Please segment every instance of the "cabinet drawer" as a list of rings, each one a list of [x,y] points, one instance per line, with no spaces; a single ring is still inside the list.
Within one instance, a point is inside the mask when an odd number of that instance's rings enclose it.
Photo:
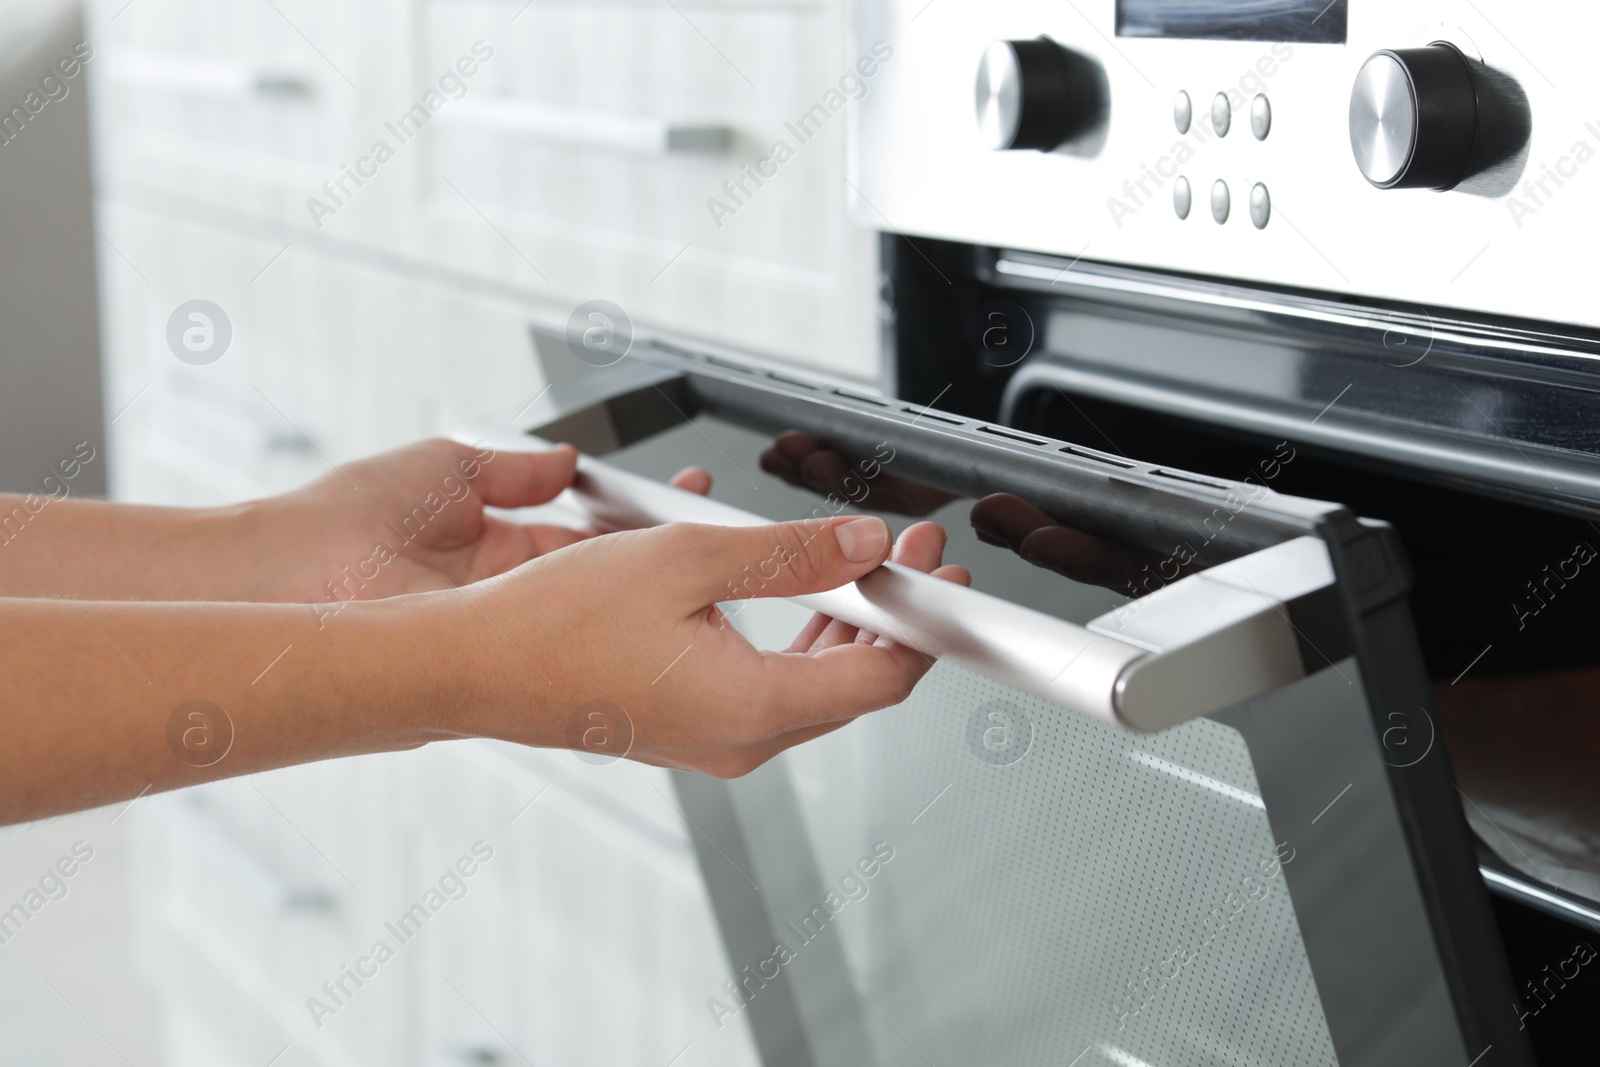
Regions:
[[[97,54],[88,67],[98,87],[98,132],[108,170],[115,178],[253,215],[309,227],[306,202],[363,141],[365,115],[382,89],[381,76],[367,57],[372,47],[364,3],[285,0],[259,5],[196,4],[182,0],[139,0],[139,7],[96,37]],[[109,21],[122,1],[95,4]]]
[[[613,300],[634,318],[867,379],[876,377],[873,238],[847,224],[843,181],[847,116],[843,109],[801,132],[792,123],[820,102],[850,68],[825,6],[717,6],[537,5],[507,26],[495,8],[437,3],[426,8],[427,72],[448,69],[472,40],[486,40],[495,49],[460,97],[440,109],[418,158],[418,220],[426,253],[452,265],[558,295],[571,306],[595,296]]]

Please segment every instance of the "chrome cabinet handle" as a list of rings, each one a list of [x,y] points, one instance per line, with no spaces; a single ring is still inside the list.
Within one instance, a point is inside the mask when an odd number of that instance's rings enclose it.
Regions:
[[[245,99],[253,97],[283,101],[308,101],[317,95],[317,84],[314,78],[303,71],[269,66],[258,67],[233,60],[130,48],[122,50],[107,62],[108,73],[115,78],[140,85],[155,86],[184,93],[220,98]]]
[[[734,138],[734,130],[725,124],[671,120],[616,111],[560,105],[501,97],[463,100],[441,114],[440,119],[453,126],[476,126],[497,134],[523,137],[553,144],[648,154],[720,153],[727,150]]]
[[[184,835],[190,845],[202,851],[219,866],[227,869],[242,886],[263,905],[286,912],[325,913],[337,911],[339,895],[327,884],[280,870],[274,862],[264,857],[194,804],[182,803],[170,806],[167,810],[173,832]]]
[[[799,604],[956,663],[1015,688],[1110,723],[1141,731],[1162,729],[1262,695],[1307,674],[1287,604],[1333,584],[1334,576],[1325,545],[1305,535],[1174,582],[1137,602],[1080,626],[889,562],[852,584],[832,591],[793,598]],[[602,529],[632,529],[679,521],[731,526],[766,525],[767,519],[582,456],[575,484],[563,497]],[[505,448],[527,447],[528,438],[515,438]]]

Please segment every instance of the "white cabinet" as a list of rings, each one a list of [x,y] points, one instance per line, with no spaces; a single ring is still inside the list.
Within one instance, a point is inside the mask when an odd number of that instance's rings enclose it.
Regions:
[[[395,270],[418,265],[570,311],[589,298],[610,299],[639,321],[870,383],[879,380],[875,236],[846,220],[844,110],[801,128],[794,124],[825,100],[845,101],[836,88],[857,58],[845,54],[841,12],[834,3],[555,4],[280,0],[277,4],[217,5],[188,0],[142,0],[118,14],[122,0],[94,0],[95,82],[103,200],[152,208],[168,218],[257,233],[269,247],[320,247],[340,256],[376,255]]]
[[[742,1020],[717,1028],[704,1006],[729,976],[692,850],[666,773],[627,762],[596,768],[565,752],[531,752],[488,742],[457,742],[405,754],[344,760],[237,780],[146,801],[136,821],[140,872],[136,903],[138,958],[159,989],[168,1065],[251,1064],[286,1048],[282,1064],[333,1067],[367,1063],[414,1065],[521,1062],[570,1064],[669,1063],[739,1067],[757,1062]]]

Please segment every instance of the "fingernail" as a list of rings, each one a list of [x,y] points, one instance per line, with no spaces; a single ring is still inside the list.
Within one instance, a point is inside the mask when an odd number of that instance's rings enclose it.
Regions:
[[[843,555],[851,562],[865,562],[879,558],[887,547],[889,540],[889,530],[884,520],[874,517],[861,517],[850,519],[834,526],[834,532]]]

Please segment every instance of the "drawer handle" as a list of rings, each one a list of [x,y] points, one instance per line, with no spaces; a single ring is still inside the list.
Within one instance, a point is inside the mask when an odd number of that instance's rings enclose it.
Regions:
[[[256,67],[234,61],[144,50],[127,50],[108,63],[112,76],[120,80],[212,97],[242,99],[257,97],[286,101],[307,101],[316,94],[316,81],[305,73],[279,68]]]
[[[641,115],[504,98],[476,99],[464,99],[441,112],[438,119],[451,125],[473,126],[499,133],[553,144],[613,150],[647,155],[724,153],[732,144],[734,129],[724,124],[673,121]]]

